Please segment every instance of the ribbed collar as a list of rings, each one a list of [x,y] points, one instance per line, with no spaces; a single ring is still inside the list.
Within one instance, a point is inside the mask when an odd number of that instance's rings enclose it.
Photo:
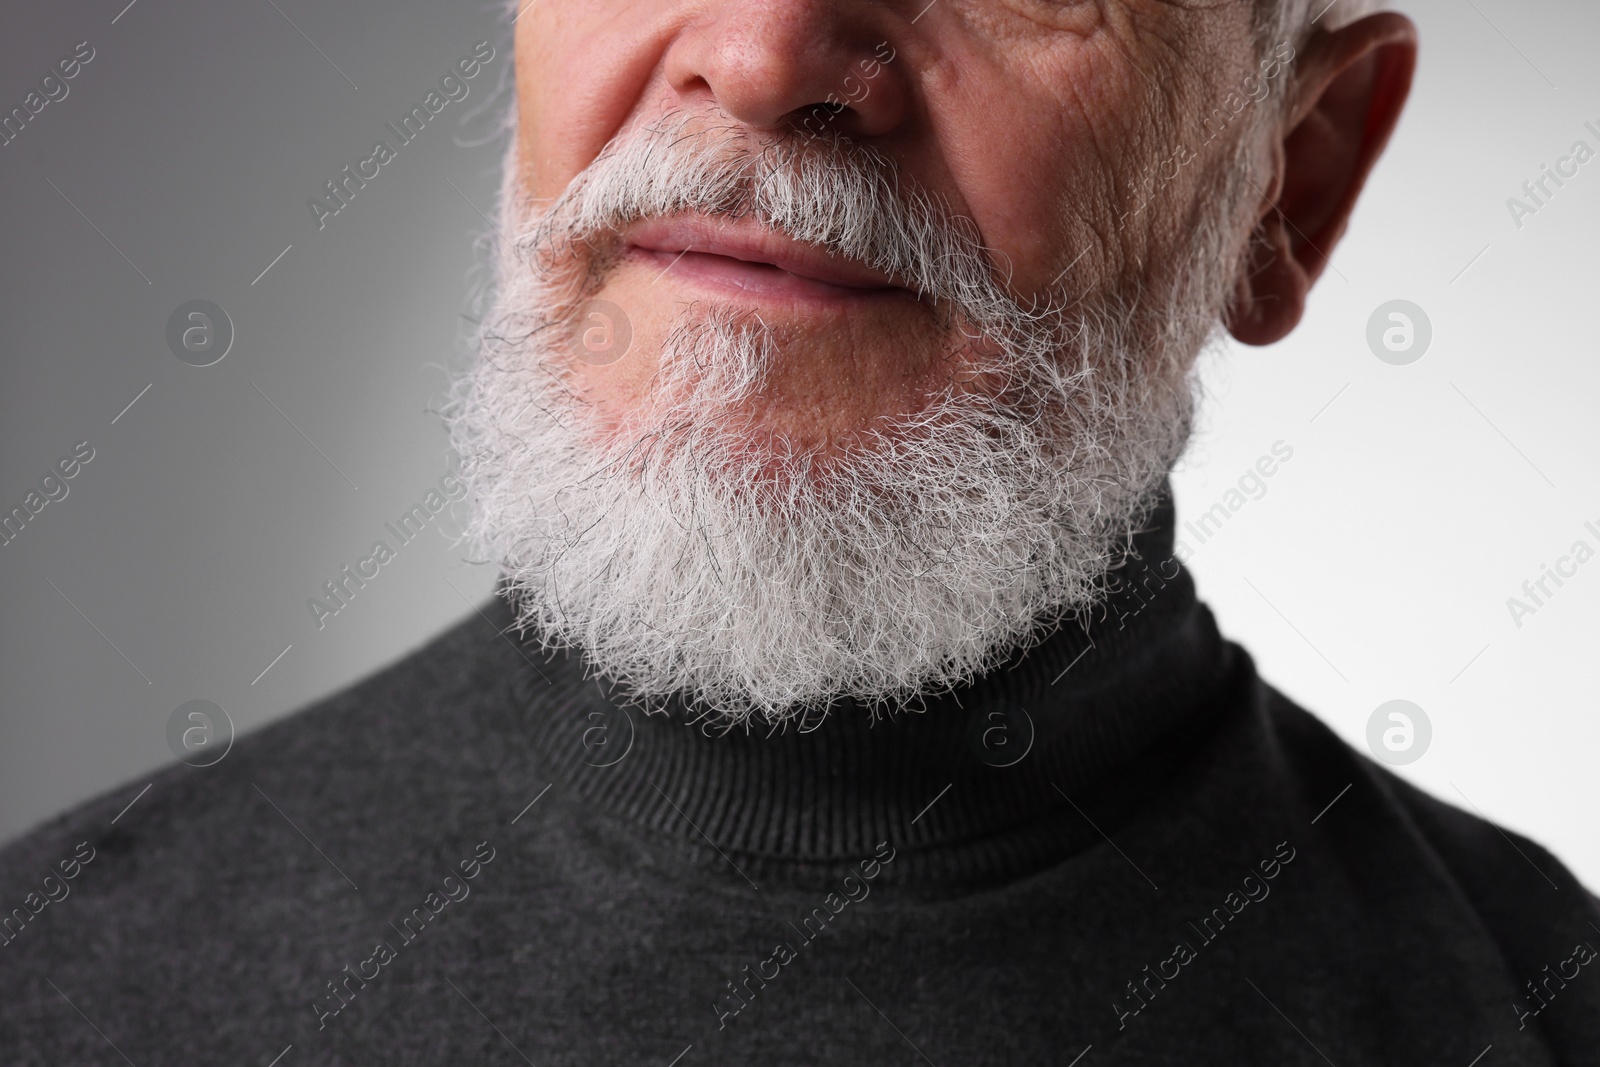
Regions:
[[[967,687],[875,720],[862,708],[843,705],[806,730],[709,733],[677,711],[647,715],[613,701],[575,653],[539,654],[531,641],[523,650],[537,667],[518,670],[511,681],[512,699],[530,746],[550,778],[610,815],[690,848],[713,845],[750,877],[808,881],[870,854],[884,840],[897,848],[896,871],[925,884],[975,886],[1017,877],[1064,858],[1096,838],[1088,819],[1061,817],[1092,794],[1102,803],[1137,797],[1182,753],[1178,737],[1201,727],[1232,667],[1232,656],[1173,553],[1173,515],[1169,492],[1145,529],[1133,538],[1110,597],[1085,618],[1072,620]],[[491,618],[513,636],[510,607],[497,599]]]

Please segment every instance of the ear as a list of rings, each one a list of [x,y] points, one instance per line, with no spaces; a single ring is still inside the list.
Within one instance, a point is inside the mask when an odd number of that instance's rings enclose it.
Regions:
[[[1284,338],[1300,322],[1307,296],[1344,232],[1359,193],[1394,128],[1408,94],[1416,62],[1417,40],[1415,24],[1400,14],[1382,12],[1334,30],[1317,29],[1298,55],[1290,105],[1272,144],[1273,176],[1264,192],[1248,254],[1225,317],[1230,332],[1242,343],[1265,346]]]

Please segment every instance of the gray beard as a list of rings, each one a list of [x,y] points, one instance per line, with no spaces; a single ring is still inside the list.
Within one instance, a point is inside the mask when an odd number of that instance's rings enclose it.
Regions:
[[[868,705],[901,703],[967,682],[1103,594],[1108,569],[1147,517],[1188,437],[1196,399],[1189,367],[1213,331],[1238,249],[1229,222],[1244,200],[1237,181],[1217,191],[1163,292],[1088,298],[1025,308],[998,286],[977,239],[928,197],[905,192],[886,162],[846,140],[753,146],[725,130],[694,137],[685,118],[623,135],[553,203],[536,212],[517,198],[515,146],[508,161],[499,283],[474,366],[457,380],[445,415],[474,507],[465,536],[479,555],[500,565],[521,626],[552,647],[574,647],[627,698],[653,708],[674,697],[718,724],[783,721],[849,698]],[[665,341],[649,399],[619,436],[603,436],[572,383],[571,322],[605,277],[609,244],[630,221],[686,211],[753,215],[779,230],[908,278],[967,337],[985,339],[984,356],[957,342],[950,352],[1005,386],[998,396],[949,386],[914,414],[887,413],[848,442],[824,450],[754,433],[736,411],[765,388],[782,341],[755,316],[701,303],[684,310]]]

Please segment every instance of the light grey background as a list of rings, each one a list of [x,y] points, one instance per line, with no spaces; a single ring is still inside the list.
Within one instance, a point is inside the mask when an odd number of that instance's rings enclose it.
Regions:
[[[305,603],[437,482],[450,460],[434,407],[460,350],[484,213],[492,213],[500,148],[491,114],[460,122],[510,72],[495,5],[248,0],[225,7],[188,0],[12,6],[0,15],[0,109],[9,110],[80,40],[97,55],[0,156],[0,340],[0,509],[9,510],[79,440],[96,456],[0,556],[0,840],[113,786],[133,795],[168,760],[167,716],[189,699],[215,700],[247,732],[398,657],[473,609],[493,579],[451,547],[443,516],[319,631]],[[1226,632],[1249,648],[1266,676],[1362,748],[1372,710],[1393,698],[1416,702],[1433,724],[1430,750],[1397,772],[1434,793],[1536,837],[1600,887],[1597,683],[1600,559],[1586,565],[1519,629],[1505,605],[1521,586],[1600,521],[1600,360],[1596,360],[1600,158],[1518,229],[1505,201],[1581,138],[1600,150],[1600,72],[1593,58],[1600,12],[1576,1],[1420,0],[1403,6],[1422,26],[1423,60],[1411,106],[1298,333],[1268,350],[1232,348],[1208,359],[1204,424],[1176,479],[1180,520],[1194,521],[1280,440],[1295,453],[1203,546],[1190,535],[1191,563]],[[483,75],[319,232],[306,203],[484,38],[500,50]],[[231,353],[209,369],[181,364],[163,339],[169,312],[194,297],[224,306],[238,331]],[[1397,298],[1423,307],[1435,333],[1426,357],[1404,368],[1378,361],[1364,339],[1372,310]]]

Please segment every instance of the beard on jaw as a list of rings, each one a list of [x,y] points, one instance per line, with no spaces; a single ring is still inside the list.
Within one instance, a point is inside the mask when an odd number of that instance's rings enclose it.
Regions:
[[[1149,513],[1188,436],[1195,398],[1187,366],[1212,331],[1237,249],[1228,235],[1239,182],[1214,192],[1162,294],[1083,296],[1071,306],[1020,304],[996,284],[981,243],[929,196],[902,189],[891,166],[868,148],[841,138],[757,144],[721,125],[700,130],[687,115],[624,133],[549,206],[536,212],[516,192],[516,145],[507,161],[498,285],[474,366],[456,381],[445,415],[474,505],[465,538],[501,568],[521,626],[550,646],[574,647],[627,698],[652,709],[674,698],[717,725],[785,721],[850,699],[871,706],[900,703],[968,681],[1103,595],[1107,572]],[[900,277],[940,314],[948,332],[946,364],[959,369],[914,412],[886,412],[845,441],[822,447],[754,426],[749,410],[785,357],[780,334],[748,310],[696,303],[682,312],[664,341],[646,400],[609,426],[582,395],[573,368],[572,323],[614,265],[622,231],[632,222],[686,212],[754,216],[775,230]]]

